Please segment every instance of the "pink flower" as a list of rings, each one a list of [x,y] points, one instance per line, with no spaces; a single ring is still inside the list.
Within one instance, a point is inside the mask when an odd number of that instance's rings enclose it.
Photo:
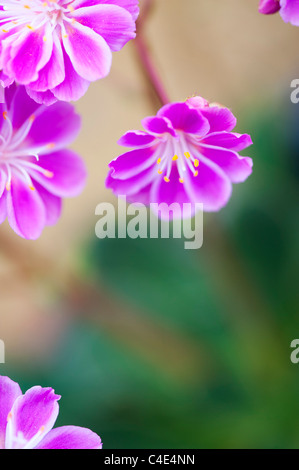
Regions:
[[[290,22],[292,25],[299,26],[299,0],[260,0],[259,11],[264,14],[270,14],[275,13],[279,11],[282,18],[286,23]]]
[[[144,119],[142,123],[146,131],[132,131],[125,134],[119,141],[119,145],[136,148],[121,155],[109,164],[110,170],[105,184],[118,196],[126,196],[131,203],[165,203],[169,205],[177,201],[181,206],[185,203],[204,203],[204,211],[218,211],[227,203],[231,195],[232,183],[239,183],[245,181],[252,171],[252,160],[237,153],[252,144],[250,135],[231,133],[236,124],[236,119],[229,109],[209,105],[204,99],[197,97],[184,102],[169,104],[161,108],[156,116]]]
[[[278,0],[260,0],[259,8],[259,12],[263,14],[272,14],[277,12],[280,8],[280,1]]]
[[[0,104],[0,225],[7,217],[10,225],[17,234],[28,239],[37,239],[45,226],[55,224],[60,216],[63,197],[73,197],[78,195],[85,185],[86,175],[85,165],[79,156],[72,151],[64,149],[76,138],[80,128],[80,117],[74,112],[74,108],[70,104],[61,102],[48,107],[38,104],[27,95],[24,87],[13,85],[5,89],[5,103]]]
[[[0,38],[1,44],[0,67],[8,77],[25,86],[30,96],[38,102],[49,105],[58,100],[66,101],[77,100],[85,93],[90,83],[108,75],[111,67],[112,51],[118,51],[131,39],[135,37],[135,21],[138,15],[138,0],[5,0],[0,0]]]
[[[0,376],[0,449],[102,449],[102,443],[100,437],[88,429],[75,426],[65,426],[52,429],[58,416],[59,410],[58,400],[62,397],[55,394],[53,388],[43,388],[39,386],[32,387],[23,395],[18,384],[7,377]]]

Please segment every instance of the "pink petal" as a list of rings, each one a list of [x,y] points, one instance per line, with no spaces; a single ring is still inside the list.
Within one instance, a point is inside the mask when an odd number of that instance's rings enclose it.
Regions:
[[[33,91],[44,92],[50,89],[54,88],[64,81],[65,77],[64,59],[61,44],[59,39],[56,33],[53,38],[54,40],[52,54],[50,59],[46,65],[39,71],[38,78],[35,82],[30,83],[29,87]]]
[[[142,131],[129,131],[120,138],[118,142],[118,145],[126,147],[145,147],[154,142],[155,138],[154,136]]]
[[[139,6],[138,8],[139,0],[101,0],[102,5],[103,4],[111,4],[116,5],[125,9],[131,14],[134,20],[136,20],[138,16],[139,12]],[[78,8],[94,6],[99,4],[99,0],[75,0],[73,4],[73,8]]]
[[[36,116],[27,138],[30,139],[30,147],[32,150],[49,145],[49,153],[53,151],[53,147],[57,151],[66,147],[74,141],[80,131],[81,125],[81,118],[75,111],[74,107],[68,103],[58,102],[49,107],[42,107]],[[42,153],[47,153],[44,149]]]
[[[96,434],[90,430],[85,428],[74,426],[66,426],[62,427],[59,427],[51,430],[38,445],[36,449],[102,449],[102,443],[100,437]]]
[[[130,40],[136,36],[136,28],[135,23],[130,13],[124,9],[114,5],[105,5],[102,4],[91,7],[78,9],[72,13],[72,17],[78,21],[83,25],[91,29],[104,38],[111,50],[118,51]]]
[[[8,415],[12,408],[15,401],[22,393],[20,388],[18,384],[14,382],[9,378],[4,376],[0,376],[0,437],[0,449],[5,449],[5,437],[7,422]]]
[[[252,140],[249,134],[240,134],[223,131],[224,132],[218,132],[209,134],[202,139],[201,142],[208,145],[230,149],[236,151],[241,151],[251,145],[252,145]]]
[[[62,199],[52,194],[35,181],[35,186],[44,204],[45,208],[45,225],[51,226],[56,224],[61,215],[62,207]]]
[[[149,132],[159,135],[164,133],[168,133],[175,137],[176,133],[171,122],[168,118],[164,117],[153,116],[142,119],[142,123],[143,127]]]
[[[122,179],[126,179],[131,177],[154,165],[159,156],[156,156],[155,149],[151,147],[146,148],[138,149],[122,154],[118,157],[109,164],[109,167],[114,169],[113,176],[115,178]],[[161,148],[165,149],[163,146]]]
[[[53,94],[58,100],[65,101],[75,101],[81,98],[86,92],[89,86],[90,81],[86,80],[78,75],[73,66],[67,54],[64,52],[65,78],[63,82],[52,90]]]
[[[280,10],[280,14],[283,19],[285,22],[289,22],[295,26],[299,26],[299,1],[297,0],[281,0],[280,3],[281,8]]]
[[[40,167],[46,170],[51,174],[52,172],[52,177],[45,176],[41,173],[30,169],[30,172],[32,178],[42,185],[49,192],[59,197],[73,197],[79,195],[82,191],[85,185],[86,179],[86,168],[83,160],[74,152],[70,150],[64,149],[50,154],[40,155],[39,161],[38,163]]]
[[[35,386],[30,389],[23,395],[17,398],[11,410],[8,424],[10,432],[6,435],[6,447],[9,447],[8,442],[10,439],[9,433],[16,440],[12,448],[21,448],[34,438],[35,445],[37,445],[42,439],[52,428],[57,418],[59,410],[58,401],[61,396],[55,395],[53,388],[43,388],[39,386]],[[20,444],[20,437],[24,438],[24,443]]]
[[[37,191],[29,189],[28,183],[14,176],[12,180],[11,190],[7,192],[7,206],[8,220],[10,225],[17,234],[26,239],[38,239],[45,225],[45,210],[44,205]]]
[[[205,158],[201,157],[197,169],[199,175],[195,177],[191,172],[186,172],[184,185],[186,186],[186,190],[192,202],[204,205],[203,210],[208,212],[217,211],[226,205],[231,195],[232,190],[232,186],[227,176],[221,168]]]
[[[184,102],[180,103],[172,103],[165,106],[160,109],[157,114],[158,117],[166,117],[171,121],[173,128],[177,130],[181,130],[187,133],[191,133],[203,136],[209,132],[210,128],[209,124],[206,118],[202,116],[202,114],[192,107],[188,106],[188,104]]]
[[[244,182],[252,172],[252,160],[248,157],[243,157],[239,156],[236,152],[228,150],[217,147],[201,144],[199,150],[200,154],[217,164],[225,173],[233,183],[237,183]]]
[[[50,22],[47,24],[35,31],[28,30],[25,34],[20,35],[19,38],[15,40],[11,47],[10,54],[11,59],[7,65],[8,75],[14,77],[16,81],[22,84],[27,84],[38,79],[38,71],[44,67],[51,58],[53,46],[53,41]],[[44,37],[46,37],[47,41],[44,41]]]
[[[105,40],[95,32],[89,28],[84,26],[77,22],[71,25],[67,23],[65,25],[66,35],[68,36],[63,35],[63,44],[75,70],[81,77],[89,81],[94,81],[103,78],[109,74],[112,60],[112,54],[110,49]]]
[[[210,125],[210,132],[229,131],[233,130],[236,125],[237,121],[235,117],[231,111],[227,108],[223,108],[216,106],[206,107],[201,109],[201,113],[208,121]]]

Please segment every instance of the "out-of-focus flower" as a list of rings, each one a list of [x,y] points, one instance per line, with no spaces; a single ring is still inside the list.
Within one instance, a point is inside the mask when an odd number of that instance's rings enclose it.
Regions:
[[[270,14],[275,13],[279,11],[282,18],[285,22],[289,22],[295,26],[299,26],[299,0],[260,0],[259,11],[264,14]]]
[[[0,105],[0,224],[7,218],[10,225],[17,234],[28,239],[37,239],[45,226],[55,224],[60,216],[63,197],[70,197],[77,196],[84,187],[86,178],[86,169],[83,161],[75,152],[65,149],[76,137],[80,129],[80,117],[76,114],[72,105],[60,102],[48,107],[38,104],[29,97],[23,86],[12,85],[5,89],[5,102]]]
[[[102,449],[102,443],[100,437],[89,429],[75,426],[65,426],[52,429],[58,416],[59,410],[58,400],[62,397],[56,394],[52,388],[43,388],[39,386],[32,387],[23,395],[19,385],[8,377],[0,376],[0,449]]]
[[[169,205],[177,201],[181,206],[185,203],[204,203],[204,211],[217,211],[227,203],[231,195],[232,183],[241,183],[252,173],[252,160],[237,153],[252,144],[250,135],[231,133],[236,124],[236,119],[229,109],[220,107],[219,105],[211,106],[202,98],[196,97],[183,102],[169,104],[161,108],[156,116],[144,119],[142,123],[146,131],[132,131],[125,134],[118,142],[121,146],[136,147],[131,151],[121,155],[109,164],[110,170],[105,184],[116,194],[126,196],[131,203],[165,203]]]
[[[280,1],[278,0],[260,0],[259,8],[259,12],[263,14],[272,14],[277,12],[280,8]]]
[[[111,67],[112,51],[118,51],[131,39],[135,37],[135,22],[138,15],[138,0],[29,0],[0,0],[0,40],[1,44],[0,67],[9,78],[14,80],[20,84],[26,85],[27,92],[37,101],[48,105],[58,100],[66,101],[77,100],[85,93],[90,83],[108,75]]]

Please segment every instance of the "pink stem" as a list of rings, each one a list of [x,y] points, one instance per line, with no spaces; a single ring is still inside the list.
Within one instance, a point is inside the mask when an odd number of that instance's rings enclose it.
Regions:
[[[137,22],[137,36],[134,42],[136,47],[137,52],[139,56],[141,66],[146,77],[162,106],[170,102],[169,98],[162,81],[158,73],[154,64],[146,41],[143,36],[143,27],[153,5],[153,0],[146,0],[143,10],[142,14],[139,18]]]

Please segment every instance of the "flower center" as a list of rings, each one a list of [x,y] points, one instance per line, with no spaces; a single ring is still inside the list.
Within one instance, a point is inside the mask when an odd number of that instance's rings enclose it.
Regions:
[[[162,157],[157,158],[158,172],[159,175],[163,176],[165,182],[169,183],[171,178],[171,174],[175,166],[179,176],[179,182],[184,185],[186,173],[189,169],[195,178],[198,176],[198,172],[199,160],[192,155],[187,141],[183,133],[178,132],[179,136],[178,139],[168,135]]]
[[[0,0],[0,6],[2,6],[4,11],[8,13],[7,17],[0,18],[0,24],[5,26],[2,30],[3,32],[7,32],[19,26],[25,26],[33,31],[43,26],[47,23],[50,23],[53,30],[59,25],[63,28],[63,22],[65,21],[69,22],[73,20],[66,15],[74,10],[71,6],[74,0],[7,0],[9,1]]]
[[[6,190],[10,191],[14,176],[22,179],[28,186],[31,190],[35,190],[30,174],[36,172],[41,173],[48,178],[53,178],[53,173],[39,166],[34,160],[39,161],[39,154],[54,147],[56,144],[50,143],[39,147],[30,147],[26,141],[35,118],[35,116],[31,115],[19,130],[14,132],[11,120],[8,116],[7,111],[3,111],[3,115],[4,121],[2,127],[0,137],[0,169],[6,177]]]

